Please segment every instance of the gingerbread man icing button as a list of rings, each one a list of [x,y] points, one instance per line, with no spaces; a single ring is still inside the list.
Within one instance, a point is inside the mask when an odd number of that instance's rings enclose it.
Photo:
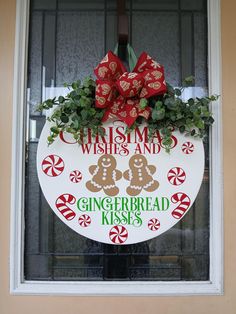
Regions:
[[[103,190],[106,195],[110,196],[114,196],[118,194],[119,193],[119,189],[116,185],[116,181],[121,179],[122,177],[122,172],[117,169],[116,168],[116,164],[117,166],[116,160],[113,156],[108,154],[103,154],[99,159],[97,165],[92,165],[89,167],[89,171],[92,176],[91,180],[87,181],[86,186],[89,191],[94,192],[98,192],[102,190]]]
[[[130,185],[127,187],[126,192],[131,196],[135,196],[141,193],[142,189],[143,189],[148,192],[152,192],[156,190],[159,186],[159,182],[155,180],[154,180],[152,175],[156,172],[156,167],[153,165],[148,165],[147,159],[143,155],[139,154],[135,154],[130,158],[129,163],[130,169],[125,171],[123,174],[123,176],[126,180],[130,181]]]

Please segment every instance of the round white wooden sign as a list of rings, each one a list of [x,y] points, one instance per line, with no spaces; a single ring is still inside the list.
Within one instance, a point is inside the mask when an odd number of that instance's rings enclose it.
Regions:
[[[204,170],[204,150],[202,141],[187,137],[175,131],[173,135],[173,147],[170,154],[166,153],[159,132],[150,142],[147,127],[138,128],[129,134],[124,133],[126,128],[121,122],[116,122],[105,124],[106,136],[92,137],[89,129],[87,137],[83,139],[83,144],[78,145],[68,133],[61,134],[52,145],[47,146],[47,137],[50,132],[50,122],[46,123],[42,131],[38,146],[37,159],[37,167],[40,184],[45,197],[55,214],[67,225],[81,235],[100,242],[120,245],[136,243],[151,239],[165,232],[177,223],[187,213],[194,201],[200,188]]]

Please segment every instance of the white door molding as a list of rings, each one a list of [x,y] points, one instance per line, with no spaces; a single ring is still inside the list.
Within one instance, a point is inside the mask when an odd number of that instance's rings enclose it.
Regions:
[[[210,136],[211,140],[210,147],[210,258],[210,281],[201,282],[159,282],[144,282],[119,282],[82,281],[74,282],[25,281],[23,276],[24,220],[24,164],[26,117],[26,76],[28,41],[29,0],[16,0],[16,27],[14,73],[13,120],[12,152],[11,223],[10,264],[10,293],[19,295],[28,294],[73,295],[167,295],[196,295],[223,294],[223,189],[222,184],[223,180],[222,169],[222,126],[221,101],[217,100],[212,109],[215,120]],[[221,52],[220,31],[221,27],[220,20],[220,0],[208,0],[208,54],[209,94],[221,94]]]

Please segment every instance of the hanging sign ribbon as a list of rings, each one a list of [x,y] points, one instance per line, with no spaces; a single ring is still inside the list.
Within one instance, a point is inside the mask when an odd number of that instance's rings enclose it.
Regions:
[[[96,107],[106,109],[103,119],[105,121],[110,118],[115,117],[127,124],[129,127],[134,123],[138,116],[142,116],[147,119],[150,117],[151,108],[148,106],[143,109],[140,105],[140,101],[143,99],[147,99],[153,96],[164,94],[166,91],[166,84],[164,76],[164,67],[155,61],[145,52],[142,53],[138,60],[133,72],[128,72],[118,57],[110,51],[109,51],[104,58],[95,69],[94,72],[97,78],[96,83]]]

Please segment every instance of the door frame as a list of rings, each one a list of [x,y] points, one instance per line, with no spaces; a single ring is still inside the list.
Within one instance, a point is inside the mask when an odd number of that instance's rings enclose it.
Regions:
[[[16,0],[15,56],[14,61],[13,107],[12,136],[12,181],[11,188],[11,212],[10,267],[10,293],[19,295],[30,294],[43,295],[47,294],[54,295],[142,295],[165,295],[169,296],[223,294],[223,178],[222,167],[223,163],[222,154],[222,111],[220,98],[212,108],[215,121],[210,133],[210,281],[179,281],[173,282],[167,281],[163,282],[159,281],[155,282],[146,281],[124,282],[117,281],[109,282],[91,281],[87,282],[81,281],[74,282],[62,281],[51,282],[47,281],[25,281],[23,277],[24,272],[24,185],[25,161],[24,157],[27,116],[26,107],[26,91],[28,40],[29,10],[29,0]],[[220,0],[208,0],[208,62],[209,94],[221,95],[221,34],[220,11]]]

